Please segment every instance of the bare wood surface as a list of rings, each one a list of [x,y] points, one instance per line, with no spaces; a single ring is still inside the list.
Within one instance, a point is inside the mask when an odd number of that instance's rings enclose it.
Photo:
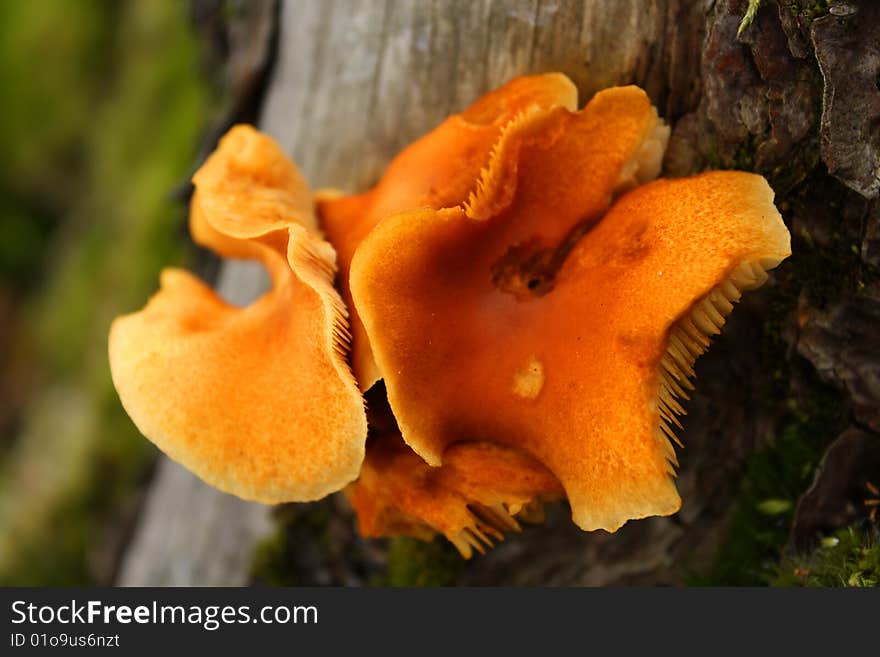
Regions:
[[[262,127],[278,139],[316,187],[335,187],[350,191],[361,190],[373,184],[397,151],[485,92],[519,74],[550,71],[563,71],[577,83],[583,102],[599,89],[615,84],[637,82],[646,88],[665,116],[679,115],[695,106],[698,81],[703,2],[667,0],[590,0],[569,2],[538,0],[448,0],[429,2],[414,0],[302,0],[283,3],[277,64],[262,115]]]

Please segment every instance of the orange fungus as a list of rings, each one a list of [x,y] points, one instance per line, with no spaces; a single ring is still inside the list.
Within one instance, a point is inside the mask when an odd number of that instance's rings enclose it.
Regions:
[[[351,196],[338,193],[313,196],[301,174],[270,139],[245,126],[234,127],[195,175],[189,227],[196,241],[224,256],[259,259],[271,273],[272,289],[247,308],[231,307],[189,273],[165,270],[160,290],[141,311],[115,320],[110,333],[110,359],[114,382],[127,411],[143,433],[172,457],[221,490],[268,503],[311,500],[345,488],[365,536],[444,534],[466,557],[539,516],[542,504],[566,497],[578,527],[614,531],[630,519],[675,513],[681,504],[674,483],[676,429],[693,377],[693,366],[744,291],[762,285],[769,271],[790,254],[789,237],[764,178],[743,172],[712,172],[685,179],[657,180],[669,132],[643,91],[634,86],[606,89],[578,111],[575,87],[560,73],[517,78],[449,119],[398,155],[374,189]],[[361,394],[371,388],[369,421]]]

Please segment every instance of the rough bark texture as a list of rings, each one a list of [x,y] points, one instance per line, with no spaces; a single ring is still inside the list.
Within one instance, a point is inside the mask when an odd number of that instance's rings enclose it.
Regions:
[[[834,447],[839,452],[858,441],[858,449],[874,454],[880,430],[880,204],[876,199],[880,186],[880,12],[873,2],[764,2],[753,23],[736,36],[747,4],[744,0],[431,1],[333,1],[283,2],[279,16],[277,57],[259,121],[299,163],[314,186],[357,191],[372,185],[395,152],[482,93],[519,74],[560,70],[576,81],[583,102],[600,88],[634,82],[645,89],[674,130],[665,165],[666,175],[684,175],[710,168],[741,168],[765,174],[777,192],[777,202],[792,233],[794,256],[777,270],[767,287],[746,297],[709,353],[697,362],[698,390],[689,405],[678,483],[684,506],[676,517],[631,522],[614,535],[579,532],[562,506],[549,509],[547,523],[512,537],[489,554],[456,568],[449,580],[464,584],[568,584],[681,583],[711,571],[716,582],[757,583],[759,574],[734,574],[719,560],[735,545],[752,503],[783,488],[793,501],[808,488],[823,450],[846,430]],[[273,562],[273,577],[262,573],[257,579],[304,584],[355,584],[381,580],[386,568],[386,542],[359,540],[344,501],[334,499],[280,511],[282,541],[258,557]],[[807,500],[776,517],[769,511],[766,530],[776,537],[794,526],[793,542],[808,545],[817,531],[864,516],[847,481],[854,476],[846,458],[829,455]],[[752,543],[748,557],[773,557],[774,544]],[[870,461],[858,481],[880,481],[876,460]],[[768,459],[779,461],[765,486],[760,474]],[[161,524],[161,510],[146,518]]]

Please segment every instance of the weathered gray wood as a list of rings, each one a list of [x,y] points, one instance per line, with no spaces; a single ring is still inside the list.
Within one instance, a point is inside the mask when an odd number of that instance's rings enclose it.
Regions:
[[[686,50],[699,45],[702,14],[706,3],[671,0],[595,0],[556,2],[540,0],[442,0],[431,2],[415,0],[301,0],[284,3],[281,15],[281,34],[273,79],[263,107],[262,127],[278,139],[294,158],[314,186],[361,190],[373,183],[394,154],[457,110],[514,76],[532,72],[563,71],[575,81],[584,100],[607,85],[639,81],[660,104],[661,113],[678,115],[694,106],[698,98],[693,91],[699,76],[699,60]]]
[[[271,529],[267,507],[242,501],[211,488],[179,465],[163,457],[161,461],[136,534],[122,564],[117,583],[121,586],[236,586],[246,584],[253,547]]]

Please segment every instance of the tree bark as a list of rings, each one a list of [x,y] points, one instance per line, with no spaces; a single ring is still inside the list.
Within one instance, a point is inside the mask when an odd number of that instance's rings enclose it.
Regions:
[[[677,516],[632,522],[615,534],[580,532],[560,505],[550,509],[546,524],[525,531],[455,571],[456,584],[681,584],[697,573],[716,572],[715,581],[750,584],[760,579],[718,568],[719,556],[733,544],[752,503],[760,502],[760,458],[796,463],[803,472],[777,475],[792,503],[811,485],[821,452],[846,430],[863,436],[859,449],[876,450],[880,423],[880,204],[876,199],[880,185],[880,9],[869,0],[840,2],[763,1],[754,21],[737,35],[748,3],[744,0],[526,0],[348,1],[287,1],[280,6],[276,60],[260,116],[260,127],[273,135],[304,171],[313,186],[359,191],[371,186],[398,150],[485,92],[520,74],[561,70],[577,84],[583,102],[604,86],[635,83],[644,88],[673,129],[663,175],[681,176],[712,168],[740,168],[767,176],[793,238],[793,256],[778,269],[764,289],[747,295],[697,369],[697,391],[688,406],[678,482],[684,505]],[[385,542],[359,539],[345,503],[337,499],[284,511],[284,557],[296,584],[362,584],[386,567]],[[841,523],[840,507],[856,508],[860,481],[880,481],[880,472],[852,467],[819,469],[811,493],[830,491],[818,506],[807,499],[771,520],[776,537],[791,526],[813,528],[792,533],[792,545],[807,546],[818,530]],[[302,518],[316,513],[325,519],[317,536],[302,529]],[[821,477],[851,478],[852,487],[822,485]],[[809,512],[809,524],[795,517]]]

